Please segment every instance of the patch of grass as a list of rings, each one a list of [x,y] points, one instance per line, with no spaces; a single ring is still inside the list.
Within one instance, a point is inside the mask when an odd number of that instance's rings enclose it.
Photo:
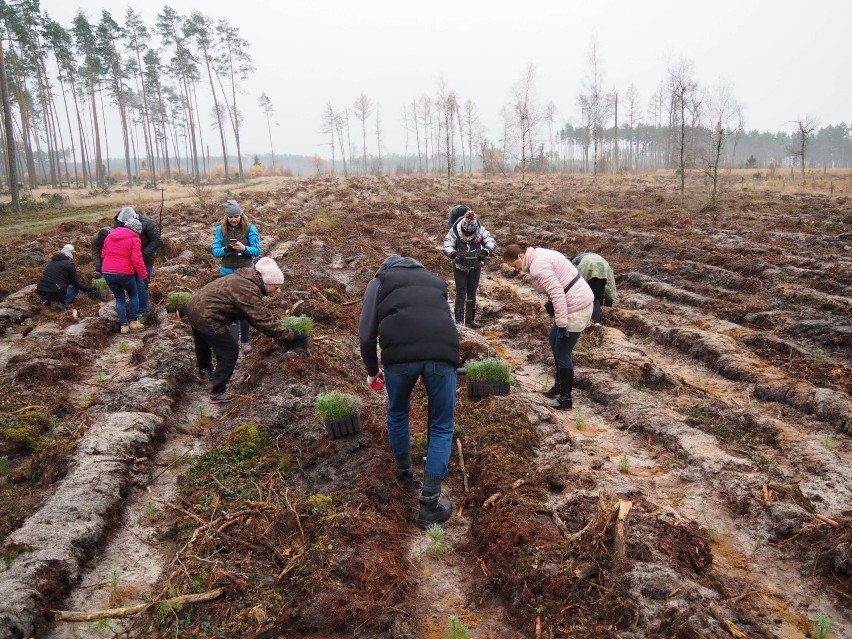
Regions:
[[[468,361],[465,366],[466,376],[469,381],[482,382],[511,382],[511,368],[508,363],[496,358],[489,358],[481,360]]]
[[[29,545],[11,543],[5,546],[0,554],[5,564],[6,568],[9,568],[14,559],[24,553],[30,553],[36,551],[36,547]]]
[[[337,391],[318,394],[315,403],[315,412],[319,419],[324,422],[341,419],[355,415],[360,410],[361,404],[361,400],[354,395]]]
[[[460,621],[456,615],[451,615],[448,620],[445,636],[445,639],[470,639],[469,629]]]
[[[307,497],[306,501],[309,507],[309,511],[311,515],[317,515],[324,511],[329,506],[333,503],[333,499],[331,496],[321,493],[316,493]]]
[[[227,435],[221,443],[194,459],[185,474],[186,480],[181,488],[182,493],[189,496],[196,512],[205,513],[220,505],[223,500],[236,504],[257,497],[257,488],[254,482],[275,468],[281,469],[286,467],[289,459],[279,451],[264,456],[263,451],[269,446],[271,439],[268,429],[249,423],[242,423]]]
[[[89,622],[88,626],[92,635],[106,637],[112,634],[111,624],[109,619],[100,619],[95,621]]]
[[[629,474],[630,470],[630,461],[628,456],[626,452],[623,452],[619,458],[618,465],[618,471],[625,474]]]
[[[282,327],[292,330],[295,333],[299,333],[305,335],[311,335],[314,329],[314,320],[307,316],[302,315],[300,316],[284,316],[280,321]]]
[[[181,291],[171,291],[167,293],[166,304],[173,306],[185,306],[191,298],[192,294],[191,292]]]
[[[426,529],[426,533],[428,540],[427,552],[430,556],[435,557],[443,555],[447,550],[444,531],[442,527],[438,524],[431,524]]]

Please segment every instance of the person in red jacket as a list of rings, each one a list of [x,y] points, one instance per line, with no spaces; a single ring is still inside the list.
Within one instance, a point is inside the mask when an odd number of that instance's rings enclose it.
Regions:
[[[101,266],[104,279],[116,298],[116,310],[121,328],[121,333],[144,330],[144,325],[137,320],[139,309],[139,302],[137,282],[137,276],[143,280],[147,279],[147,270],[143,259],[140,235],[143,226],[138,219],[131,219],[122,227],[114,228],[104,240]]]

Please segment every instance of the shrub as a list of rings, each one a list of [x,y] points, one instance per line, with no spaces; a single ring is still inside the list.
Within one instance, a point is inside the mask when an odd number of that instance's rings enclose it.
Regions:
[[[290,329],[295,333],[300,333],[304,335],[309,335],[312,333],[314,326],[314,322],[312,318],[303,315],[301,316],[286,316],[281,319],[281,323],[282,327]]]
[[[489,359],[471,361],[466,364],[466,376],[469,381],[486,382],[511,382],[511,367],[505,362],[496,358],[487,358]]]
[[[317,416],[324,422],[350,417],[360,412],[361,400],[355,395],[333,391],[326,393],[321,393],[316,397],[315,408]]]
[[[192,294],[190,292],[182,291],[172,291],[167,294],[167,304],[174,306],[183,306],[187,304],[190,299]]]

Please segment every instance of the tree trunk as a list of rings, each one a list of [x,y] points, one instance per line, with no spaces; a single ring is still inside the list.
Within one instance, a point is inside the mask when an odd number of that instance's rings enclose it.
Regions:
[[[2,39],[0,37],[0,102],[2,102],[6,139],[6,152],[8,167],[8,178],[11,195],[11,206],[14,211],[20,211],[20,195],[19,191],[13,128],[11,109]]]

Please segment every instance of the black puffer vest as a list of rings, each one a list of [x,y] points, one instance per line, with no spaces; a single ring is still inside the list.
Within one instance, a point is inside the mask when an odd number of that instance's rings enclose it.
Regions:
[[[379,325],[379,344],[381,348],[381,360],[384,365],[426,360],[441,361],[459,366],[459,342],[458,333],[449,311],[446,282],[423,267],[414,267],[395,267],[380,270],[376,276],[382,281],[377,300],[377,313]]]

